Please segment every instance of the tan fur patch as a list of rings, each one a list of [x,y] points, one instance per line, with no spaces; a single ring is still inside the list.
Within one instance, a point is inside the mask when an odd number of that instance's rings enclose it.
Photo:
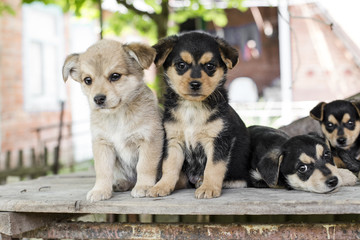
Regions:
[[[290,185],[291,186],[295,189],[300,190],[314,192],[321,193],[325,193],[330,191],[333,190],[328,187],[325,181],[331,177],[335,176],[338,178],[339,182],[337,186],[335,187],[338,188],[341,184],[341,178],[338,173],[336,167],[328,163],[324,165],[333,173],[327,176],[324,176],[320,170],[316,169],[315,169],[310,177],[307,181],[303,181],[298,177],[297,173],[290,175],[287,176],[287,180]]]
[[[144,69],[146,69],[150,67],[150,66],[153,62],[155,58],[156,52],[157,51],[153,48],[140,43],[133,43],[125,45],[124,44],[124,48],[132,58],[136,60],[137,63]]]
[[[209,62],[211,61],[213,57],[213,53],[209,52],[205,53],[204,53],[200,59],[199,62],[200,64],[204,64]]]
[[[302,153],[299,157],[300,161],[306,164],[314,163],[315,161],[315,159],[311,157],[304,153]]]
[[[336,129],[334,129],[334,131],[330,133],[327,130],[325,124],[321,124],[321,127],[322,131],[327,139],[328,139],[332,147],[333,146],[337,146],[337,136],[338,130]],[[328,121],[335,125],[339,125],[339,123],[333,115],[329,115],[328,117]]]
[[[319,159],[321,158],[324,152],[324,147],[322,145],[318,144],[316,146],[316,158]]]
[[[190,70],[182,75],[178,75],[175,66],[170,66],[167,71],[170,81],[170,85],[175,92],[185,99],[193,101],[202,101],[210,95],[211,95],[216,88],[223,77],[224,73],[223,68],[218,68],[212,77],[210,77],[203,71],[201,71],[201,79],[197,78],[196,80],[201,82],[201,89],[198,90],[196,96],[192,95],[193,93],[190,87],[190,83],[196,79],[191,78],[190,74]]]
[[[344,148],[346,149],[350,148],[354,143],[358,137],[360,133],[360,121],[355,121],[355,126],[354,130],[350,130],[346,128],[344,128],[344,137],[347,138],[347,143],[348,147]]]
[[[334,157],[333,160],[334,160],[334,164],[339,168],[346,168],[346,166],[342,160],[338,157]]]
[[[230,59],[226,58],[222,52],[223,51],[220,51],[221,55],[221,57],[223,61],[227,67],[228,69],[232,69],[233,67],[232,61]]]
[[[355,186],[358,181],[358,179],[355,174],[350,171],[347,169],[337,169],[337,171],[339,175],[341,178],[341,185],[344,186]]]
[[[334,116],[333,115],[329,115],[328,117],[328,121],[334,124],[338,124],[338,122]]]
[[[223,182],[224,177],[227,170],[227,163],[223,161],[218,162],[214,163],[213,160],[208,160],[205,168],[204,175],[204,179],[202,184],[195,192],[195,197],[198,198],[211,198],[218,197],[222,194],[221,193]]]
[[[185,51],[184,51],[180,53],[180,55],[183,61],[184,61],[189,64],[193,63],[193,57],[189,52]]]
[[[347,113],[346,112],[343,116],[342,121],[343,123],[347,123],[351,118],[349,114]]]
[[[166,196],[170,194],[174,190],[176,185],[179,181],[180,173],[184,160],[184,156],[180,143],[175,139],[168,138],[168,154],[167,158],[163,161],[162,170],[162,176],[159,182],[147,192],[147,196],[152,197]]]

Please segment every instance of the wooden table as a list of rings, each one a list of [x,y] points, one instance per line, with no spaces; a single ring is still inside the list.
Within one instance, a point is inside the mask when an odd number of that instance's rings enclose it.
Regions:
[[[3,240],[14,237],[59,238],[115,238],[170,239],[177,236],[181,238],[212,239],[243,238],[255,237],[259,239],[265,239],[270,237],[291,239],[296,236],[313,237],[315,233],[318,238],[360,238],[360,224],[353,222],[321,224],[286,224],[239,224],[235,223],[225,224],[183,224],[179,223],[165,224],[151,223],[147,224],[139,223],[89,223],[60,221],[75,216],[98,213],[109,214],[204,215],[330,215],[360,214],[360,186],[348,187],[342,187],[339,191],[329,194],[319,194],[279,189],[224,189],[221,197],[213,199],[194,199],[194,189],[188,189],[176,191],[170,196],[159,198],[132,198],[129,192],[117,193],[109,200],[93,203],[87,202],[85,198],[87,192],[93,186],[95,179],[92,173],[79,174],[50,176],[37,179],[0,186],[0,232]]]

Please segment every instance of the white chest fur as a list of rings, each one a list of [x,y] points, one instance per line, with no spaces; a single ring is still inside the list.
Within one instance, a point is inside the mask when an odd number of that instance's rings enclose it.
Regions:
[[[116,156],[120,160],[121,166],[124,170],[129,169],[135,169],[137,162],[139,153],[138,150],[139,142],[142,138],[141,133],[141,128],[136,128],[136,121],[129,121],[125,113],[121,111],[117,111],[113,113],[100,114],[93,114],[91,120],[91,127],[93,140],[93,144],[100,140],[112,147],[115,151]]]
[[[209,122],[209,117],[211,116],[212,112],[203,105],[203,103],[199,102],[183,101],[176,110],[173,111],[173,115],[176,121],[174,124],[169,124],[165,126],[167,131],[171,137],[181,141],[185,144],[186,148],[195,147],[200,143],[205,144],[210,141],[217,136],[223,127],[223,121],[220,119],[213,121]]]

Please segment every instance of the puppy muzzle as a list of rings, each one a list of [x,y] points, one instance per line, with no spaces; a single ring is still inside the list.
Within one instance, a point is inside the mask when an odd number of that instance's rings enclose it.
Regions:
[[[334,177],[331,177],[325,182],[326,184],[329,188],[333,188],[337,187],[337,186],[339,182],[338,178],[336,176],[332,176]]]
[[[102,94],[97,94],[94,98],[94,102],[99,106],[104,106],[106,101],[106,95]]]
[[[347,139],[344,137],[338,137],[336,141],[338,146],[341,147],[345,147],[347,144]]]
[[[195,91],[197,91],[201,89],[201,87],[202,83],[200,81],[194,80],[195,81],[191,81],[189,84],[190,90]]]

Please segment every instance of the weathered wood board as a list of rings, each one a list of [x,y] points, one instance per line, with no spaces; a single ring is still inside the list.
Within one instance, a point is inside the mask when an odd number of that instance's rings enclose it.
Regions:
[[[111,199],[94,203],[87,202],[85,198],[86,194],[93,186],[95,179],[93,175],[85,174],[78,174],[74,175],[63,175],[44,177],[38,179],[0,186],[0,212],[60,213],[93,213],[128,214],[207,215],[279,215],[302,214],[360,214],[360,186],[342,187],[339,191],[328,194],[320,194],[280,189],[257,189],[253,188],[235,189],[224,189],[221,197],[213,199],[194,199],[194,189],[177,190],[171,196],[155,198],[132,198],[129,192],[115,193]]]

